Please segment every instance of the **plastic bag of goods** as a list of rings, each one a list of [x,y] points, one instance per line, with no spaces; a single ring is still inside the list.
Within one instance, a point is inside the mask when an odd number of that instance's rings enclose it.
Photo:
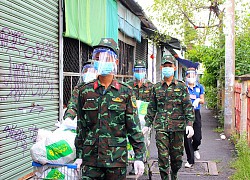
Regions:
[[[69,162],[74,160],[76,156],[76,152],[74,144],[76,134],[75,131],[70,130],[66,130],[59,128],[52,133],[52,135],[36,143],[32,146],[30,150],[31,156],[33,161],[43,164],[43,165],[47,163],[60,164],[64,164],[69,163]]]

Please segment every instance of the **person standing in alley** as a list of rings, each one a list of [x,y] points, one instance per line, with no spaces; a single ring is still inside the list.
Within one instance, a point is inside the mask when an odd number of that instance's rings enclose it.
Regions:
[[[156,144],[158,151],[158,162],[161,179],[165,180],[169,180],[169,174],[171,174],[171,179],[177,179],[177,174],[179,170],[182,166],[182,159],[184,148],[183,142],[184,130],[188,138],[192,137],[194,133],[192,125],[194,120],[194,114],[192,105],[190,100],[188,91],[185,83],[174,78],[174,72],[176,69],[175,63],[175,59],[170,55],[165,55],[162,59],[161,66],[161,70],[164,77],[162,81],[155,84],[153,87],[151,95],[151,99],[148,106],[148,112],[145,118],[146,124],[144,128],[142,129],[143,133],[147,132],[153,124],[156,131]]]
[[[187,162],[185,165],[186,169],[192,167],[195,162],[195,158],[200,160],[200,155],[198,147],[200,146],[202,137],[201,124],[200,104],[204,104],[204,87],[200,84],[198,83],[196,69],[194,68],[188,68],[186,74],[186,81],[188,88],[188,93],[189,91],[191,101],[194,108],[195,116],[195,120],[193,124],[194,132],[194,136],[191,138],[184,137],[184,145],[187,157]]]
[[[146,106],[150,100],[151,91],[153,86],[153,84],[148,80],[147,79],[147,69],[146,62],[144,61],[139,60],[135,62],[133,70],[134,79],[127,82],[128,85],[131,86],[135,94],[137,102],[140,101],[141,108],[141,110],[143,106],[143,109],[147,110],[147,108]],[[143,111],[140,111],[140,107],[137,107],[138,109],[139,118],[141,123],[142,128],[144,127],[145,123],[144,118],[141,119],[140,113]],[[150,141],[149,136],[148,134],[147,138],[145,138],[146,145],[148,146]],[[131,175],[135,174],[134,173],[134,169],[132,166],[132,170],[128,173]],[[147,113],[144,110],[142,115],[144,115]],[[145,151],[145,155],[147,154]]]
[[[81,76],[81,83],[79,80],[79,82],[74,88],[72,92],[72,95],[68,103],[67,108],[64,114],[63,119],[66,120],[74,120],[77,114],[77,106],[78,102],[79,88],[84,85],[84,84],[93,80],[96,79],[96,69],[95,71],[93,64],[92,65],[91,61],[87,61],[87,62],[83,64],[83,66]]]
[[[82,179],[85,179],[126,180],[127,149],[127,136],[135,152],[135,160],[134,165],[137,178],[144,173],[143,154],[145,150],[144,140],[136,110],[136,99],[130,86],[115,79],[114,76],[117,72],[118,57],[117,59],[118,50],[116,42],[111,38],[103,38],[98,45],[94,47],[93,55],[92,59],[95,60],[94,66],[97,71],[98,77],[96,80],[86,84],[79,89],[78,110],[77,133],[75,141],[76,151],[76,159],[75,164],[79,166],[82,165]]]

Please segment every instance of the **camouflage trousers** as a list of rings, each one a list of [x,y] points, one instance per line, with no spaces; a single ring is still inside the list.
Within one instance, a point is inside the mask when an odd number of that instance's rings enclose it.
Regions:
[[[170,173],[171,172],[172,179],[177,179],[177,174],[178,170],[182,167],[182,158],[184,149],[183,142],[184,134],[181,130],[181,132],[169,132],[157,131],[156,134],[156,144],[158,151],[158,162],[161,179],[166,180],[170,179],[168,177]],[[169,167],[171,167],[171,171],[170,171]]]
[[[126,167],[116,167],[110,168],[98,167],[88,166],[84,165],[82,169],[82,178],[80,179],[87,180],[126,180]]]

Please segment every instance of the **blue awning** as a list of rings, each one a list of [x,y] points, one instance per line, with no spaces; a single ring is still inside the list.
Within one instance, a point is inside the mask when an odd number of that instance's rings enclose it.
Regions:
[[[198,69],[199,63],[197,62],[193,62],[189,60],[179,58],[178,56],[176,59],[176,61],[177,59],[179,63],[184,66],[188,68],[192,67]]]

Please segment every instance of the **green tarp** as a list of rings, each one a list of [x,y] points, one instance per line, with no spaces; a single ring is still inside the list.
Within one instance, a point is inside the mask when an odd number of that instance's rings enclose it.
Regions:
[[[113,38],[118,44],[118,13],[117,4],[116,0],[65,0],[65,13],[66,31],[64,34],[65,37],[69,37],[71,38],[78,39],[84,43],[89,44],[87,45],[93,46],[98,44],[101,38]]]

